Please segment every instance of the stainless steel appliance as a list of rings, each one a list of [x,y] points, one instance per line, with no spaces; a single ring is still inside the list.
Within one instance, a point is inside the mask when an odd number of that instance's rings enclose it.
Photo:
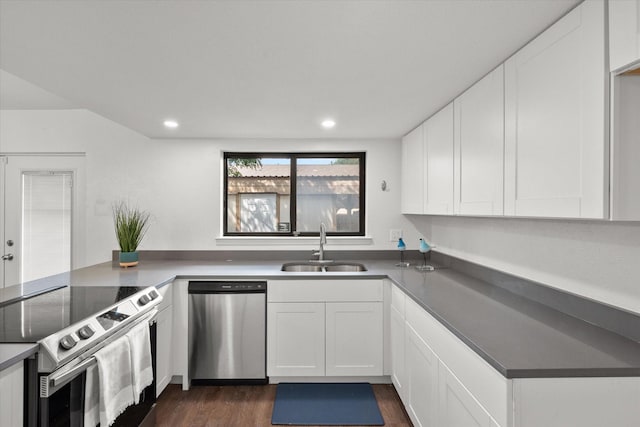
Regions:
[[[266,371],[266,282],[191,281],[188,288],[189,298],[189,375],[192,384],[229,383],[247,383],[254,384],[267,382]]]
[[[154,288],[120,287],[66,287],[0,307],[0,343],[28,342],[39,343],[39,350],[35,359],[27,361],[25,425],[46,427],[56,425],[83,426],[85,371],[93,364],[97,363],[93,356],[97,351],[125,334],[133,327],[141,322],[150,322],[152,362],[155,379],[155,320],[150,312],[163,298]],[[148,416],[155,403],[155,381],[142,392],[140,403],[129,408],[117,418],[113,425],[120,426],[140,425]]]

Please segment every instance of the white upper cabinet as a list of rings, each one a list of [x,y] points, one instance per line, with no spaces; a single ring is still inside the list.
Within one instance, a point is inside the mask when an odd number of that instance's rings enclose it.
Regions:
[[[515,54],[505,64],[505,215],[543,217],[605,218],[607,214],[607,114],[608,74],[605,68],[605,2],[587,1],[580,5]]]
[[[611,0],[609,3],[609,41],[610,71],[623,70],[632,64],[640,60],[640,0]]]
[[[451,103],[426,121],[424,125],[424,174],[425,178],[424,205],[424,213],[447,215],[453,214],[454,182],[453,184],[454,146],[453,137],[454,133],[453,110],[453,103]]]
[[[640,74],[626,74],[615,76],[613,80],[611,150],[610,148],[611,164],[611,200],[610,219],[615,220],[623,220],[640,221],[640,169],[637,164],[640,157],[640,145],[639,141],[640,129]]]
[[[402,140],[401,186],[401,212],[404,214],[422,214],[424,206],[424,169],[423,160],[424,152],[423,147],[424,143],[423,138],[423,125],[420,125],[408,134]]]
[[[503,215],[504,139],[504,83],[503,66],[501,65],[470,88],[454,101],[454,159],[454,213],[464,215]]]

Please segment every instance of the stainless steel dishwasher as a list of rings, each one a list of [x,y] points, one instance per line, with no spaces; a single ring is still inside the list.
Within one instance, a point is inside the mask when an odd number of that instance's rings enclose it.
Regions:
[[[266,370],[266,282],[262,281],[241,282],[233,281],[190,281],[188,286],[189,302],[189,377],[193,385],[203,384],[238,383],[252,384],[267,383]]]

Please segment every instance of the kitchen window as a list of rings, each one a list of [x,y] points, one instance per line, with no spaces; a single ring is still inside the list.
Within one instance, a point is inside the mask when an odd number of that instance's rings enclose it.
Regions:
[[[325,224],[328,235],[341,236],[364,236],[365,176],[365,152],[347,153],[224,153],[224,236],[318,236],[321,222]]]

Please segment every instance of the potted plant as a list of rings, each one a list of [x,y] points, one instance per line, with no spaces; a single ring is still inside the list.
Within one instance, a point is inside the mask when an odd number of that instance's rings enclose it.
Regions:
[[[123,201],[113,205],[113,214],[116,237],[120,248],[119,261],[121,267],[129,267],[138,265],[138,254],[137,249],[141,242],[148,228],[148,224],[150,216],[148,212],[142,211],[137,208],[133,208]]]

